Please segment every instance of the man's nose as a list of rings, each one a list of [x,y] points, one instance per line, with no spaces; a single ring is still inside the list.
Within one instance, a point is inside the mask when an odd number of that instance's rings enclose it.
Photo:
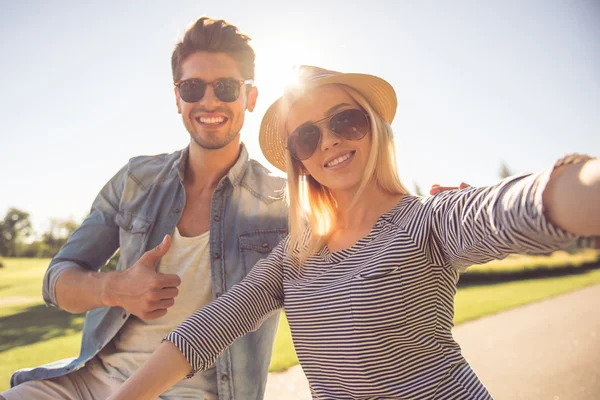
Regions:
[[[198,103],[202,105],[207,108],[211,108],[211,107],[220,103],[220,101],[216,95],[215,94],[214,89],[212,85],[207,85],[204,95],[199,101]]]

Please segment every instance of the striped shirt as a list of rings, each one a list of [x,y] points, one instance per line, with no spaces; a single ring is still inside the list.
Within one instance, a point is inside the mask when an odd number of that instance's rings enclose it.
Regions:
[[[315,399],[395,399],[484,400],[492,398],[461,354],[460,348],[452,336],[454,299],[459,273],[471,265],[502,258],[512,253],[547,253],[572,244],[577,237],[549,224],[543,215],[542,194],[551,173],[551,169],[539,173],[508,178],[493,186],[446,192],[427,198],[405,195],[394,208],[380,217],[369,234],[347,249],[331,253],[325,246],[301,265],[292,257],[286,255],[289,239],[285,239],[267,258],[259,262],[245,279],[217,300],[197,312],[166,337],[179,348],[192,366],[194,373],[209,367],[221,352],[237,338],[257,328],[275,310],[285,307],[297,354]],[[580,161],[587,157],[564,158],[560,163]]]

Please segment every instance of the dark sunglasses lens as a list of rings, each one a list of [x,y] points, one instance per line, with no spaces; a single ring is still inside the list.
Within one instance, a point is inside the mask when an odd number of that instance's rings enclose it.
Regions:
[[[204,96],[207,84],[201,80],[195,79],[190,79],[182,82],[179,86],[179,92],[181,99],[186,102],[191,103],[198,102]]]
[[[330,121],[330,130],[343,139],[350,140],[360,140],[369,132],[369,122],[366,114],[362,110],[350,109],[351,110],[346,110],[334,115]]]
[[[321,135],[320,129],[314,125],[308,125],[299,128],[288,137],[288,147],[293,157],[299,160],[305,160],[311,157],[314,153],[319,143]]]
[[[237,100],[239,96],[240,92],[240,86],[239,82],[233,79],[221,79],[214,83],[214,89],[216,97],[220,100],[224,102],[233,102]]]

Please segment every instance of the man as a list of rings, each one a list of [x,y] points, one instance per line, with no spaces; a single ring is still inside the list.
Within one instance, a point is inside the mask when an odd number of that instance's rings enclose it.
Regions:
[[[225,21],[201,18],[188,29],[171,56],[177,109],[190,136],[189,147],[176,153],[132,158],[103,188],[94,202],[90,214],[52,261],[44,277],[43,294],[46,303],[72,313],[87,312],[79,357],[28,370],[17,371],[11,379],[11,388],[0,396],[7,400],[22,399],[104,399],[144,362],[164,336],[194,311],[219,296],[244,277],[259,259],[265,257],[287,232],[287,206],[282,196],[285,180],[272,175],[256,161],[250,160],[240,137],[246,110],[253,112],[258,93],[253,84],[255,55],[247,37]],[[185,380],[163,395],[163,399],[262,399],[278,320],[275,314],[257,330],[241,338],[221,356],[214,367],[197,378]],[[121,252],[117,272],[98,272],[118,248]]]

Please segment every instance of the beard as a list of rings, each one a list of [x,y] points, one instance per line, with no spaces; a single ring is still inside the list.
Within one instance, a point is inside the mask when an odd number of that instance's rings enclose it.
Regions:
[[[184,120],[184,124],[189,133],[192,140],[199,146],[208,150],[217,150],[227,146],[239,136],[241,126],[239,127],[232,123],[234,121],[229,121],[229,128],[226,132],[221,129],[212,131],[210,130],[203,130],[203,134],[199,134],[193,121],[189,121]]]
[[[191,139],[199,146],[205,149],[210,150],[217,150],[225,147],[229,144],[239,136],[239,132],[229,131],[225,137],[219,138],[211,138],[207,139],[202,137],[199,135],[190,133]]]

